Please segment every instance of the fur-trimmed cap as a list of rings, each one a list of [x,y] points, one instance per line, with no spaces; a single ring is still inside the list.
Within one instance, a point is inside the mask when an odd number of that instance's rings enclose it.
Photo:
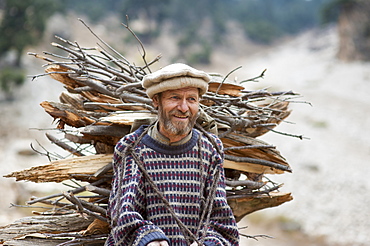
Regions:
[[[195,87],[200,89],[200,96],[207,92],[208,87],[208,83],[210,80],[210,76],[206,73],[202,71],[193,68],[187,65],[180,63],[176,63],[164,67],[157,71],[147,75],[143,77],[142,85],[146,90],[147,95],[151,98],[156,94],[167,90],[171,90],[189,87]]]

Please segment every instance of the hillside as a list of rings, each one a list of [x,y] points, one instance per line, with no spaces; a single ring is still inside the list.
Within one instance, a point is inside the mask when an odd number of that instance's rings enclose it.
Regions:
[[[367,176],[370,170],[367,160],[369,159],[370,133],[364,129],[370,124],[370,118],[365,115],[370,108],[370,64],[357,62],[351,63],[341,62],[335,59],[338,41],[335,27],[328,30],[309,31],[291,40],[278,45],[274,48],[240,61],[250,71],[260,70],[264,68],[268,69],[266,78],[259,86],[270,86],[297,91],[303,95],[302,100],[312,103],[312,107],[304,104],[295,105],[289,121],[297,123],[281,125],[278,130],[291,133],[302,134],[311,139],[302,141],[273,134],[266,135],[269,141],[277,145],[293,166],[293,173],[280,178],[285,184],[285,189],[293,191],[294,201],[278,208],[260,212],[261,216],[283,216],[285,221],[311,236],[321,236],[328,239],[329,245],[365,245],[370,241],[370,237],[367,232],[370,227],[370,223],[366,218],[370,211],[367,205],[370,199],[364,192],[370,188],[370,183]]]
[[[263,69],[268,68],[264,80],[246,85],[255,88],[272,87],[279,90],[292,90],[303,94],[301,100],[313,104],[294,104],[292,115],[287,119],[295,124],[283,124],[276,130],[305,136],[311,140],[301,140],[276,134],[268,134],[263,138],[276,145],[292,166],[293,173],[273,178],[285,183],[282,191],[291,191],[294,197],[293,201],[279,207],[255,213],[239,224],[249,227],[241,232],[248,234],[265,234],[275,237],[275,239],[246,240],[249,245],[303,245],[302,240],[306,240],[306,245],[365,245],[370,239],[367,233],[370,223],[365,218],[370,212],[368,205],[370,197],[363,194],[370,188],[370,182],[364,174],[370,171],[366,161],[369,157],[370,134],[363,129],[370,123],[366,113],[370,106],[370,74],[369,63],[344,63],[334,59],[338,42],[335,27],[329,29],[309,31],[299,36],[282,41],[272,47],[262,47],[250,44],[238,35],[237,31],[229,38],[228,42],[213,55],[213,63],[209,66],[200,66],[206,71],[226,74],[240,65],[244,67],[230,77],[249,78],[258,75]],[[45,139],[42,132],[30,128],[52,128],[52,120],[38,104],[45,100],[57,100],[62,86],[47,78],[41,78],[35,81],[28,80],[24,86],[17,92],[17,101],[0,104],[0,134],[1,176],[12,171],[48,162],[46,158],[31,154],[30,143],[41,149],[36,140],[49,149],[54,149]],[[25,210],[9,209],[9,203],[21,204],[39,189],[64,189],[64,187],[44,184],[14,183],[14,180],[0,178],[0,186],[4,197],[1,204],[0,224],[3,225],[24,215]],[[158,43],[148,46],[148,54],[154,56],[160,53],[165,57],[159,65],[167,65],[171,52],[175,49],[171,38],[163,35]],[[123,38],[114,31],[114,20],[109,20],[110,25],[96,27],[100,35],[117,44]],[[94,42],[92,37],[86,34],[76,20],[69,19],[64,25],[76,22],[69,34],[80,42]],[[42,72],[41,64],[28,56],[23,60],[27,67],[27,74],[34,75]],[[36,52],[51,50],[50,45],[31,49]],[[63,25],[59,25],[60,30],[66,30]]]

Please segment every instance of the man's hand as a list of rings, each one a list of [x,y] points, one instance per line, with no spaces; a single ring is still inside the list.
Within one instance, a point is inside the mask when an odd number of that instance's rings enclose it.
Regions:
[[[169,246],[168,242],[165,240],[161,240],[163,241],[153,241],[146,245],[149,246]]]
[[[201,246],[196,243],[198,242],[193,242],[190,246]],[[203,244],[202,243],[202,245],[203,245]]]

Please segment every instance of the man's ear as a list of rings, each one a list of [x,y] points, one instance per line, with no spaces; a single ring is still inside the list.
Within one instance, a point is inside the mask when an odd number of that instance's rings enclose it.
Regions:
[[[159,104],[159,95],[157,94],[155,94],[152,99],[153,106],[156,108],[158,108]]]

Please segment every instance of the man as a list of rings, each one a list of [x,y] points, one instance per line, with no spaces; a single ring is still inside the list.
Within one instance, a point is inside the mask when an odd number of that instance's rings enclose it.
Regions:
[[[199,99],[207,91],[210,78],[205,72],[197,70],[184,64],[172,64],[144,77],[143,84],[147,94],[152,100],[154,105],[158,110],[158,121],[150,126],[143,126],[120,140],[115,149],[113,164],[114,170],[114,175],[108,211],[112,229],[105,245],[171,246],[222,245],[238,245],[239,236],[235,220],[231,210],[226,201],[224,174],[222,166],[223,160],[222,143],[215,135],[194,128],[199,111]]]

